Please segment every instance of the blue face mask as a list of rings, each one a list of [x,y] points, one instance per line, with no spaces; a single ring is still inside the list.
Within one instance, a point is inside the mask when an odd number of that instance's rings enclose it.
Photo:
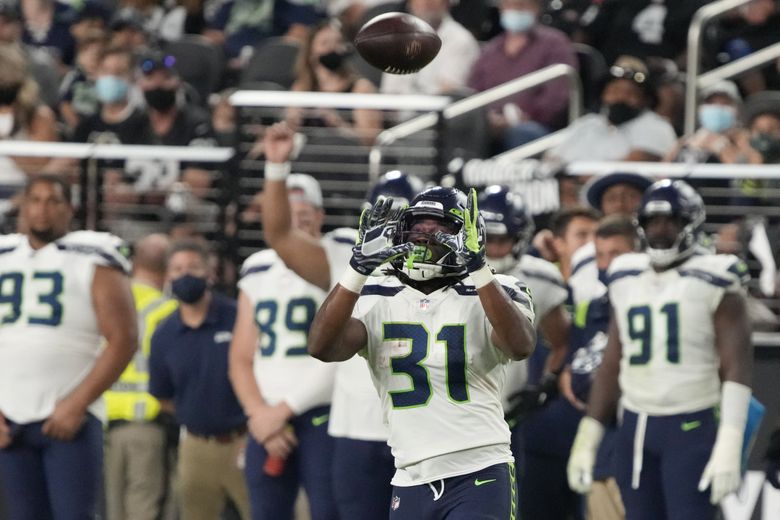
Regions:
[[[127,81],[117,76],[100,76],[95,83],[95,88],[96,94],[99,100],[104,103],[115,103],[126,98],[129,86]]]
[[[206,291],[207,285],[207,278],[194,276],[195,275],[185,274],[171,282],[171,290],[174,296],[183,303],[192,304],[200,300]]]
[[[501,12],[500,21],[502,27],[507,31],[513,33],[524,33],[531,29],[536,22],[536,17],[534,11],[526,10],[508,9]]]
[[[704,104],[699,107],[698,112],[699,121],[702,127],[714,133],[720,133],[735,126],[736,122],[736,110],[730,106],[715,104]]]

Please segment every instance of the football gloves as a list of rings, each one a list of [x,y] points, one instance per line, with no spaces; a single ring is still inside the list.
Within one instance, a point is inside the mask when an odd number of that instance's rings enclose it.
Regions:
[[[558,382],[558,375],[551,373],[547,373],[542,378],[539,385],[527,386],[508,397],[509,408],[505,415],[505,418],[509,424],[513,426],[525,420],[529,415],[543,407],[559,395]]]
[[[404,207],[393,209],[393,198],[384,198],[362,212],[360,219],[357,242],[353,249],[353,254],[350,263],[351,268],[360,274],[368,276],[378,267],[396,257],[404,255],[413,248],[413,244],[408,243],[393,245],[393,237],[395,236],[398,219]]]
[[[580,422],[567,465],[567,476],[569,487],[577,493],[584,494],[590,491],[593,480],[593,470],[598,448],[606,428],[597,420],[589,416],[585,416]]]
[[[704,470],[698,486],[698,491],[705,491],[709,486],[710,490],[710,502],[716,505],[720,503],[726,495],[738,490],[741,482],[741,455],[743,440],[743,432],[731,425],[722,423],[719,427],[715,443],[709,460]]]
[[[468,200],[464,217],[464,223],[460,231],[456,234],[450,234],[439,231],[434,235],[437,241],[454,252],[467,268],[468,274],[477,271],[486,265],[484,243],[481,239],[479,225],[479,213],[477,203],[477,191],[472,187],[468,196]]]

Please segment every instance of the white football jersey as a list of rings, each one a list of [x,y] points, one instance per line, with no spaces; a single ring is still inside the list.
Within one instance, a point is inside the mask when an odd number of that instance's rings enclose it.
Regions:
[[[373,384],[366,360],[358,355],[348,360],[337,364],[328,429],[330,436],[369,441],[387,441],[388,431],[383,419],[381,402],[376,389]],[[343,257],[340,265],[334,266],[331,272],[331,286],[335,286],[348,265],[357,236],[357,230],[348,228],[339,228],[325,236],[332,236],[345,246],[340,250]]]
[[[603,283],[599,280],[599,274],[595,257],[595,241],[590,241],[576,250],[572,257],[572,270],[568,282],[572,292],[572,300],[576,311],[580,304],[589,302],[596,298],[600,297],[606,292],[606,288]]]
[[[726,292],[744,292],[743,285],[748,275],[745,264],[733,255],[695,255],[676,268],[660,272],[653,271],[647,254],[625,254],[615,259],[609,269],[609,296],[619,328],[622,352],[619,378],[623,405],[631,411],[653,415],[668,415],[692,412],[716,405],[720,398],[719,357],[714,345],[715,335],[712,317]]]
[[[255,322],[259,332],[259,343],[254,362],[254,373],[264,399],[272,405],[285,401],[298,416],[313,407],[329,404],[331,400],[335,365],[322,362],[308,355],[307,340],[310,326],[316,312],[326,295],[325,291],[307,282],[287,267],[273,250],[267,249],[251,255],[243,264],[238,288],[249,297],[255,311]],[[345,243],[331,236],[326,236],[321,240],[332,272],[337,272],[343,267]]]
[[[568,295],[567,287],[560,272],[556,266],[549,261],[529,255],[523,255],[517,265],[506,274],[510,275],[524,282],[530,289],[533,301],[537,329],[545,315],[554,308],[565,303]],[[509,397],[524,387],[527,380],[527,360],[513,362],[509,365],[507,383],[504,388],[503,398],[504,408],[509,409]]]
[[[101,349],[102,341],[93,307],[91,292],[95,266],[111,266],[128,273],[130,268],[123,241],[111,234],[77,230],[37,250],[31,249],[26,235],[0,235],[0,412],[18,424],[43,420],[51,414],[57,401],[74,389],[92,369]],[[100,399],[89,407],[89,411],[102,420],[105,415],[103,403]]]
[[[408,486],[472,472],[491,465],[512,460],[509,444],[510,436],[501,405],[501,394],[505,381],[508,358],[492,344],[490,337],[492,329],[481,304],[476,290],[469,280],[426,294],[401,283],[394,275],[368,280],[353,312],[353,317],[363,322],[368,333],[368,343],[362,354],[367,358],[373,380],[382,400],[382,409],[389,427],[389,443],[398,469],[393,480],[393,485]],[[525,285],[510,276],[496,275],[523,314],[533,321],[534,316],[532,303]]]

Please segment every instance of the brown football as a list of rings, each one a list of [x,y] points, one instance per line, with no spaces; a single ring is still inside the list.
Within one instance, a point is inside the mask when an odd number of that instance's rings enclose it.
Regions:
[[[397,74],[409,74],[419,71],[435,58],[441,47],[441,41],[433,28],[426,22],[410,14],[398,12],[390,12],[375,17],[368,21],[355,36],[354,45],[362,57],[370,64],[388,73]]]

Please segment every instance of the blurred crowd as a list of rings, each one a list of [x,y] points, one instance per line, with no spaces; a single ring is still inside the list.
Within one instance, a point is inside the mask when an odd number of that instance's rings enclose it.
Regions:
[[[471,95],[556,63],[567,63],[580,71],[587,113],[570,125],[566,118],[570,95],[564,77],[493,103],[481,112],[457,152],[470,158],[486,158],[568,126],[565,141],[544,154],[543,161],[558,168],[578,159],[666,161],[689,163],[774,164],[780,159],[780,60],[730,81],[721,82],[700,92],[696,133],[681,138],[684,114],[684,72],[687,30],[694,14],[707,0],[404,0],[165,0],[1,0],[0,17],[0,140],[193,146],[237,146],[249,139],[250,146],[237,148],[251,158],[262,157],[262,124],[243,127],[228,97],[237,88],[324,92]],[[133,240],[165,223],[191,234],[194,218],[180,218],[185,208],[201,222],[216,222],[227,184],[219,166],[191,161],[127,159],[99,161],[107,215],[117,222],[112,231]],[[435,60],[419,73],[401,76],[382,73],[359,59],[350,42],[363,23],[380,12],[406,10],[425,20],[439,33],[444,45]],[[780,9],[774,0],[754,0],[709,24],[703,36],[702,59],[704,71],[728,63],[780,40]],[[295,108],[277,114],[302,133],[323,128],[358,148],[362,161],[380,131],[398,122],[398,114],[362,109]],[[14,211],[13,198],[28,177],[42,172],[66,173],[77,182],[80,163],[73,159],[5,155],[0,156],[0,215]],[[773,206],[776,181],[742,179],[698,182],[706,203],[733,207],[732,216],[744,217],[744,206]],[[754,222],[744,218],[714,217],[713,223],[725,226],[718,241],[729,251],[741,247],[739,237],[750,235]],[[579,201],[584,178],[572,178],[560,177],[562,206]],[[152,215],[127,210],[140,203],[155,209]],[[772,231],[775,217],[767,222],[773,254],[778,247]],[[237,209],[244,217],[257,211],[250,207]]]

